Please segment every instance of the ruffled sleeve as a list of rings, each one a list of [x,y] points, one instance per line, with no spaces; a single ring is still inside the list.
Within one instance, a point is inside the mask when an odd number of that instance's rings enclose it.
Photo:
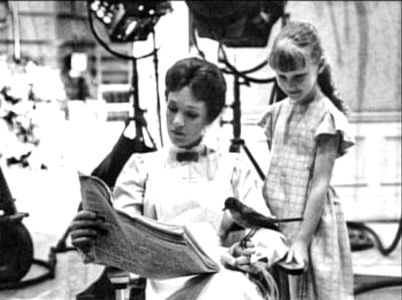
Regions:
[[[274,114],[275,110],[273,105],[269,105],[268,109],[264,114],[263,116],[257,124],[259,126],[263,128],[264,130],[265,135],[269,143],[271,144],[272,140],[273,133],[274,119],[275,119]]]
[[[131,215],[141,213],[143,209],[143,195],[144,195],[147,176],[143,154],[133,154],[125,165],[122,171],[117,179],[114,191],[115,200],[114,200],[113,204],[115,208]]]
[[[345,115],[335,109],[333,109],[325,113],[320,123],[317,127],[315,134],[316,141],[322,135],[339,135],[340,139],[340,142],[338,150],[338,156],[341,156],[345,154],[347,149],[355,144],[355,140],[351,133],[350,125],[347,120]]]
[[[234,158],[233,171],[231,175],[231,184],[233,191],[233,195],[238,199],[254,209],[266,215],[271,215],[271,214],[266,204],[262,194],[262,181],[258,177],[256,171],[252,169],[251,161],[246,161],[242,156],[234,154]]]

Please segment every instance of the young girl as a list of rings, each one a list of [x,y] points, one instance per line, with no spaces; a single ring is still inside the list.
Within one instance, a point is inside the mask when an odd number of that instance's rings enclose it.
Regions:
[[[265,129],[272,156],[269,170],[264,185],[263,194],[271,212],[279,218],[302,216],[304,221],[283,224],[279,227],[291,242],[286,261],[306,265],[305,272],[300,276],[289,276],[289,291],[291,299],[326,300],[353,299],[353,279],[351,255],[347,229],[341,206],[330,184],[335,159],[344,154],[346,149],[354,144],[353,138],[349,135],[345,109],[342,102],[335,94],[335,90],[332,84],[329,66],[325,60],[323,51],[317,31],[311,24],[300,22],[290,22],[280,32],[274,42],[269,58],[269,63],[275,72],[279,86],[287,94],[287,98],[270,106],[260,123]]]

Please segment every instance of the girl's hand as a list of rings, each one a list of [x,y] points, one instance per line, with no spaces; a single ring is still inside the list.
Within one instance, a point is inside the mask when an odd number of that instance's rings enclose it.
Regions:
[[[99,235],[108,232],[103,220],[97,216],[96,212],[85,210],[81,210],[83,211],[78,212],[71,223],[69,228],[71,237],[71,241],[73,245],[83,252],[87,253],[93,245],[96,238]]]
[[[221,257],[221,261],[223,265],[229,269],[238,269],[249,273],[253,273],[255,269],[250,263],[251,255],[255,253],[254,244],[250,241],[246,242],[246,247],[241,247],[239,242],[235,243],[228,249],[222,253]]]
[[[298,265],[305,266],[305,268],[307,268],[309,261],[308,250],[308,246],[306,242],[305,242],[301,239],[296,239],[290,247],[286,258],[286,263],[290,263],[288,264],[294,263]]]

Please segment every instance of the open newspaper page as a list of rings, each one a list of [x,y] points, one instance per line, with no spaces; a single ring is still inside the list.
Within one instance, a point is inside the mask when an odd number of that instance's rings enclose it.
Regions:
[[[86,253],[86,261],[116,267],[139,275],[143,277],[157,279],[166,279],[197,274],[214,273],[220,271],[217,263],[209,257],[199,244],[187,226],[181,226],[164,224],[140,215],[133,217],[116,210],[112,206],[113,195],[109,187],[99,178],[80,174],[80,181],[83,209],[94,211],[105,220],[108,232],[97,237],[95,244],[90,253]]]

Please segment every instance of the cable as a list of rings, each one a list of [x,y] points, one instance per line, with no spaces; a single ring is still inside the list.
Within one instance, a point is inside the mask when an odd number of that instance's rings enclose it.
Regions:
[[[354,289],[354,295],[358,295],[367,292],[378,289],[389,287],[393,287],[400,286],[402,285],[402,281],[401,277],[397,277],[397,278],[388,279],[383,281],[378,281],[376,282],[363,284],[359,286]]]
[[[157,51],[160,49],[156,48],[155,33],[152,29],[153,43],[153,50],[147,54],[137,57],[133,55],[131,56],[120,53],[110,48],[108,44],[100,38],[97,32],[96,32],[92,17],[92,13],[90,8],[91,0],[87,0],[87,11],[90,28],[95,38],[103,48],[113,55],[119,58],[131,61],[135,67],[137,61],[152,56],[154,57],[155,75],[156,85],[157,107],[157,112],[158,118],[161,143],[163,145],[162,129],[160,97],[159,92],[159,82],[158,63]],[[148,135],[153,145],[155,144],[147,128],[146,130]],[[138,93],[138,87],[135,87],[134,93]],[[135,116],[133,120],[139,120],[139,116]],[[137,96],[133,96],[138,99],[138,95]],[[134,77],[136,72],[134,71]],[[136,109],[133,110],[136,112]]]
[[[393,240],[389,247],[385,247],[377,233],[374,230],[363,223],[357,222],[347,222],[348,226],[349,226],[354,229],[363,231],[368,233],[374,238],[376,246],[382,255],[387,256],[395,250],[401,238],[402,219],[402,215],[399,221],[398,228],[395,235]]]
[[[377,233],[372,229],[364,224],[359,222],[347,222],[348,226],[349,226],[353,229],[360,230],[369,234],[374,238],[376,246],[382,255],[387,256],[395,250],[401,238],[402,220],[402,215],[399,220],[398,228],[395,235],[393,240],[389,247],[385,247]],[[355,295],[361,294],[370,291],[382,288],[391,287],[402,286],[402,277],[396,277],[392,278],[370,283],[362,284],[359,286],[355,287],[354,292]]]
[[[158,62],[158,60],[157,51],[154,52],[154,57],[153,62],[154,62],[155,82],[156,86],[157,106],[157,114],[159,126],[159,131],[161,144],[163,147],[163,139],[162,128],[161,109],[161,103],[160,94],[159,81]],[[155,50],[156,48],[156,41],[155,32],[156,31],[152,30],[153,44]]]
[[[230,63],[228,59],[222,43],[220,41],[218,49],[218,53],[219,61],[225,64],[225,65],[229,70],[231,73],[244,79],[248,84],[248,82],[261,83],[270,83],[275,81],[275,77],[265,78],[256,78],[245,75],[249,73],[255,72],[263,67],[267,64],[267,60],[265,60],[254,67],[244,71],[239,71],[235,66]]]
[[[198,42],[196,36],[196,27],[194,23],[194,18],[192,18],[192,25],[191,23],[192,30],[190,32],[191,36],[190,36],[197,51],[199,56],[204,60],[206,60],[205,54],[199,47]]]
[[[254,67],[253,67],[247,70],[241,71],[237,71],[239,75],[243,75],[256,72],[257,71],[268,64],[268,60],[266,59]],[[218,51],[222,54],[224,59],[227,64],[231,66],[231,68],[235,69],[235,67],[231,64],[229,62],[227,58],[226,52],[224,49],[223,44],[224,43],[220,42],[218,47]]]

